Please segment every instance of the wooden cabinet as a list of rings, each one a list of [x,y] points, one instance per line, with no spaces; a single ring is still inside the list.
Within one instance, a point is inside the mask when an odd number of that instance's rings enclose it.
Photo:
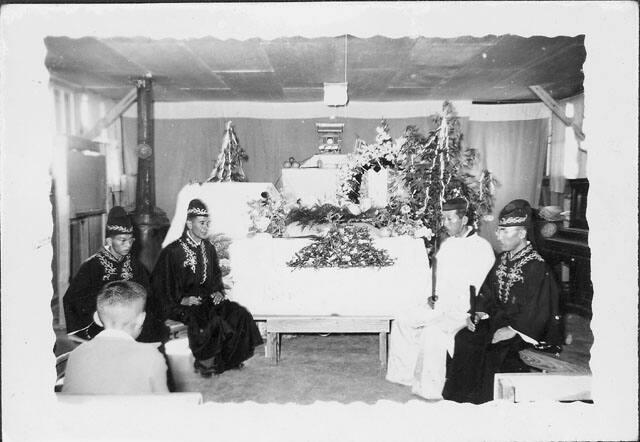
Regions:
[[[586,217],[587,196],[589,184],[587,179],[568,180],[571,198],[571,216],[568,227],[560,227],[556,234],[549,238],[538,237],[538,248],[540,253],[556,272],[559,281],[562,281],[562,309],[566,312],[577,313],[585,317],[591,318],[591,303],[593,295],[590,267],[590,250],[588,246],[588,225]]]
[[[555,236],[541,240],[539,247],[540,253],[555,271],[560,282],[564,273],[568,274],[568,280],[562,282],[562,291],[561,305],[563,312],[577,313],[584,317],[591,318],[591,304],[593,293],[593,289],[590,276],[590,250],[588,246],[586,232],[582,232],[577,229],[565,229],[561,228]]]

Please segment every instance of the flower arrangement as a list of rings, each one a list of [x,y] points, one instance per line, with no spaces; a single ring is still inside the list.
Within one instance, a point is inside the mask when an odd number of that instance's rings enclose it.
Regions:
[[[219,264],[222,275],[224,287],[225,289],[229,290],[233,287],[233,282],[230,275],[231,270],[230,265],[229,247],[232,242],[230,238],[221,233],[217,233],[209,238],[210,243],[215,247],[219,260]]]
[[[372,222],[374,226],[380,229],[382,236],[390,236],[409,235],[417,238],[421,237],[425,237],[428,241],[432,239],[433,233],[432,229],[426,226],[422,219],[416,219],[412,213],[410,205],[393,198],[388,206],[377,210]]]
[[[400,149],[405,140],[401,138],[394,142],[389,134],[389,128],[386,121],[382,120],[380,126],[376,128],[377,133],[375,144],[367,144],[362,140],[358,139],[356,145],[354,153],[347,156],[347,161],[341,165],[338,174],[340,185],[337,196],[339,201],[345,201],[358,202],[362,178],[367,170],[372,169],[377,172],[383,168],[392,167],[399,161]]]
[[[366,222],[370,221],[375,213],[375,209],[372,209],[370,201],[363,199],[359,204],[349,203],[342,206],[338,206],[329,203],[317,204],[310,207],[297,205],[288,212],[285,222],[287,225],[295,222],[304,227],[320,224],[338,224],[358,222]]]
[[[462,135],[459,129],[459,123],[452,106],[444,101],[442,114],[433,117],[436,128],[424,136],[414,125],[406,128],[404,136],[392,142],[387,124],[383,119],[381,126],[377,128],[376,143],[371,145],[359,142],[356,151],[340,171],[341,185],[338,196],[342,202],[357,203],[360,196],[360,187],[364,172],[369,169],[379,170],[384,167],[389,168],[392,172],[388,185],[390,200],[388,206],[378,211],[373,222],[376,227],[389,229],[394,234],[418,234],[433,242],[442,231],[442,203],[450,198],[463,197],[469,201],[470,217],[476,228],[484,217],[488,217],[493,208],[495,187],[499,184],[489,171],[481,168],[479,153],[474,149],[463,150],[461,145]]]
[[[325,237],[313,239],[312,243],[295,253],[295,257],[286,264],[295,269],[310,267],[316,268],[336,267],[342,268],[357,267],[383,267],[393,265],[394,259],[390,258],[387,251],[375,248],[370,233],[366,227],[346,224],[348,225],[336,225]]]
[[[275,237],[283,237],[286,227],[285,223],[286,215],[291,208],[285,204],[284,200],[274,200],[266,191],[261,193],[260,198],[249,202],[250,210],[250,218],[252,222],[250,229],[250,233],[268,233]]]

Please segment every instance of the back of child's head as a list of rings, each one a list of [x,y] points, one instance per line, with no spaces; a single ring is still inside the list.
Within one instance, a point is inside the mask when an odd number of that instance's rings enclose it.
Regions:
[[[147,295],[146,290],[138,283],[131,281],[115,281],[105,285],[98,294],[97,299],[97,311],[100,319],[106,328],[125,328],[130,326],[144,312]]]

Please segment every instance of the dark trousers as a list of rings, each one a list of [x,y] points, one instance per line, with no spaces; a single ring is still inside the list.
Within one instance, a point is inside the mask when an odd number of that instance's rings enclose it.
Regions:
[[[196,359],[202,364],[208,367],[215,365],[216,371],[221,372],[227,369],[235,368],[254,354],[254,348],[262,343],[262,339],[251,314],[242,306],[234,302],[226,300],[217,305],[201,305],[190,310],[188,321],[188,331],[189,345]]]
[[[526,346],[525,342],[517,335],[510,339],[493,344],[490,343],[494,332],[490,327],[489,321],[480,321],[474,333],[465,328],[456,334],[454,356],[449,365],[447,372],[447,379],[443,391],[443,398],[459,402],[483,403],[493,399],[494,374],[504,372],[519,372],[528,371],[527,366],[520,360],[518,352]]]

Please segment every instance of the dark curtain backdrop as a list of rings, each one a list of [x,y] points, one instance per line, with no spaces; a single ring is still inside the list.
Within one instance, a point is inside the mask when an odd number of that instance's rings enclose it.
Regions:
[[[500,182],[496,195],[494,216],[497,217],[501,208],[512,199],[524,198],[537,208],[547,143],[548,123],[546,119],[492,122],[484,121],[471,121],[467,118],[459,118],[465,146],[479,149],[484,164]],[[208,178],[220,150],[226,118],[155,120],[156,202],[172,219],[179,190],[190,182],[202,182]],[[237,118],[233,120],[241,144],[249,155],[249,161],[243,166],[249,181],[278,183],[282,162],[292,156],[301,161],[316,153],[318,142],[314,123],[330,120],[304,119],[267,119]],[[360,119],[352,118],[331,120],[345,123],[343,142],[343,153],[352,153],[356,135],[373,144],[380,119]],[[132,118],[124,118],[125,174],[135,175],[137,166],[136,149],[136,121]],[[415,125],[425,132],[434,127],[430,118],[387,119],[393,139],[401,136],[407,125]],[[480,233],[497,249],[494,232],[497,223],[495,219],[484,223]]]
[[[243,165],[249,181],[278,183],[283,162],[292,156],[300,162],[316,153],[319,142],[315,127],[315,122],[332,122],[345,123],[343,138],[343,153],[351,153],[357,136],[372,144],[375,140],[376,128],[380,123],[380,119],[337,118],[333,120],[323,119],[270,119],[234,118],[233,123],[241,145],[249,154],[249,161]],[[156,202],[158,207],[164,210],[171,220],[175,207],[177,194],[182,187],[190,182],[202,182],[208,178],[220,150],[225,126],[227,119],[212,118],[208,119],[183,119],[165,120],[159,119],[154,122],[156,191]],[[124,117],[125,174],[135,175],[137,166],[136,147],[136,119]],[[408,125],[415,125],[424,132],[432,128],[433,124],[429,117],[399,119],[387,119],[393,139],[401,136]],[[468,118],[460,118],[460,124],[464,134],[468,125]]]

